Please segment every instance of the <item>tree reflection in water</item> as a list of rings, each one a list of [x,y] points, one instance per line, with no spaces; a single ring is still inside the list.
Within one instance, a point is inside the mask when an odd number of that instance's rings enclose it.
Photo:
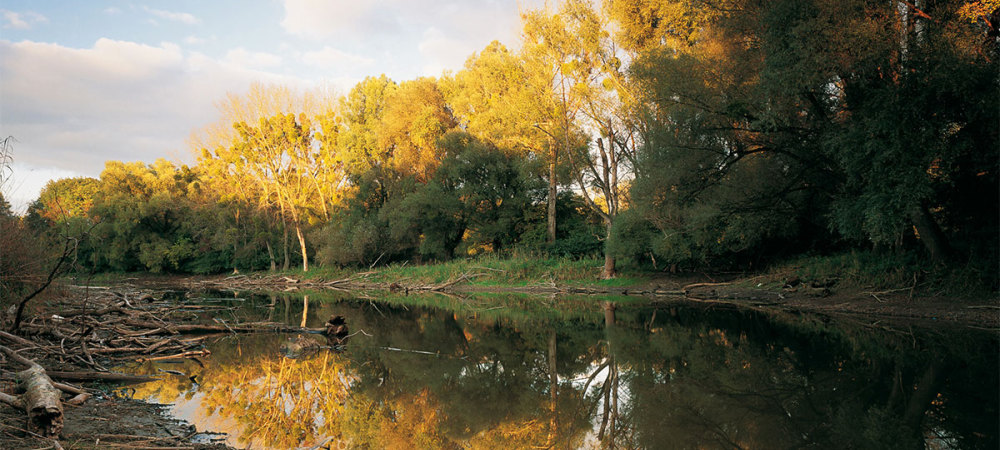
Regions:
[[[130,368],[133,372],[159,375],[164,381],[137,386],[136,397],[174,404],[174,412],[206,429],[232,433],[229,443],[240,446],[286,448],[331,442],[334,447],[369,448],[626,448],[919,447],[996,448],[997,339],[972,338],[966,333],[915,335],[876,331],[862,325],[830,324],[820,318],[729,310],[584,301],[556,314],[524,314],[516,298],[506,310],[467,309],[470,300],[443,308],[312,297],[310,301],[261,298],[259,317],[280,317],[315,328],[333,314],[343,315],[352,330],[367,330],[350,341],[342,354],[322,348],[292,360],[279,351],[293,336],[259,335],[227,337],[211,344],[212,356],[201,365],[189,360],[181,364],[147,363]],[[304,335],[323,346],[322,336]]]

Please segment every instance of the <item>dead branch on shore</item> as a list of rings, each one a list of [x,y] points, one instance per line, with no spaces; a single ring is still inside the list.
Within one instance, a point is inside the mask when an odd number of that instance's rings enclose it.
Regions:
[[[141,357],[136,359],[138,362],[167,360],[178,359],[192,358],[198,356],[208,356],[212,353],[206,349],[205,350],[193,351],[188,351],[177,354],[171,355],[152,357]]]
[[[72,237],[65,237],[64,246],[61,254],[56,263],[52,268],[44,282],[33,291],[17,303],[13,323],[10,329],[11,332],[17,332],[22,320],[25,308],[29,301],[48,288],[60,271],[68,261],[71,255],[76,251],[76,247],[78,243],[77,239]]]
[[[50,311],[61,311],[56,314],[41,314],[26,320],[21,324],[18,335],[0,331],[0,341],[30,351],[46,360],[75,364],[98,370],[91,373],[106,373],[103,363],[110,366],[116,361],[170,359],[183,355],[207,356],[203,346],[208,334],[226,333],[283,332],[314,332],[323,330],[304,329],[274,322],[222,323],[190,323],[190,319],[218,309],[203,309],[167,301],[159,301],[148,293],[125,290],[105,290],[89,298],[82,309],[78,302],[51,305]],[[88,379],[140,382],[139,379],[115,379],[113,375],[103,378],[92,376]]]

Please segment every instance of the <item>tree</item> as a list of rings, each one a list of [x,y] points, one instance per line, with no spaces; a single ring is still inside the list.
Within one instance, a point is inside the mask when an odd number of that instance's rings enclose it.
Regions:
[[[986,237],[971,230],[995,228],[997,214],[975,214],[967,192],[983,191],[995,199],[993,162],[995,157],[997,97],[989,85],[996,81],[996,42],[986,39],[993,28],[958,16],[965,10],[958,2],[923,3],[814,1],[740,2],[721,4],[697,2],[612,2],[609,6],[626,43],[639,51],[630,70],[645,108],[638,110],[649,129],[639,155],[633,194],[634,205],[662,235],[652,247],[675,262],[759,250],[770,240],[796,238],[800,244],[828,247],[839,238],[862,245],[902,247],[919,239],[931,257],[942,260],[954,238]],[[657,25],[644,35],[644,23]]]
[[[391,166],[391,149],[382,146],[380,142],[380,133],[384,115],[388,105],[388,99],[398,87],[396,83],[384,75],[378,77],[368,77],[353,88],[348,95],[339,101],[342,114],[342,127],[337,137],[337,145],[348,174],[353,177],[371,171],[383,174],[387,173]],[[380,182],[384,182],[384,176],[379,176]]]
[[[268,118],[264,118],[255,126],[242,122],[234,125],[240,137],[228,148],[217,151],[218,156],[228,163],[230,172],[247,175],[254,184],[278,206],[286,223],[294,229],[300,246],[303,271],[308,271],[308,252],[303,227],[311,215],[316,215],[315,206],[324,203],[317,185],[314,174],[317,169],[317,153],[313,146],[311,122],[303,113],[296,118],[293,114],[281,114]]]
[[[951,239],[958,237],[995,240],[996,235],[979,235],[974,229],[997,229],[996,161],[1000,99],[995,88],[997,80],[997,41],[988,39],[991,29],[962,16],[967,4],[956,2],[899,2],[879,6],[881,13],[845,18],[870,25],[860,37],[875,44],[858,53],[856,44],[846,40],[835,50],[854,56],[836,70],[841,90],[827,144],[827,152],[844,167],[844,185],[833,205],[833,227],[852,239],[866,239],[878,245],[896,245],[913,230],[933,260],[944,261],[952,251]],[[970,201],[972,191],[986,196]]]
[[[444,97],[433,78],[420,78],[415,80],[402,83],[387,96],[385,107],[378,133],[378,145],[389,154],[392,169],[403,176],[413,175],[418,182],[426,182],[431,177],[443,158],[442,152],[438,149],[437,142],[447,132],[455,128],[457,124],[445,102]]]
[[[29,207],[27,216],[36,216],[47,221],[52,224],[76,217],[87,217],[94,200],[94,195],[100,190],[100,181],[94,178],[84,177],[78,177],[49,181],[40,193],[38,198]]]
[[[451,78],[444,81],[449,103],[468,133],[507,152],[513,157],[531,154],[548,162],[547,236],[550,244],[555,241],[556,222],[557,174],[558,151],[562,146],[555,134],[559,133],[556,99],[553,93],[555,71],[551,65],[541,64],[541,59],[531,57],[529,52],[519,56],[494,40],[478,54],[474,54],[466,62],[464,68]]]
[[[489,143],[482,142],[465,133],[451,133],[443,139],[442,146],[447,149],[449,155],[440,168],[435,180],[444,192],[451,192],[459,201],[462,206],[462,220],[470,230],[467,246],[488,245],[491,250],[497,252],[517,241],[524,229],[526,218],[525,214],[536,199],[540,199],[540,189],[531,176],[530,166],[524,159],[509,156]]]
[[[13,218],[14,216],[10,203],[4,198],[2,192],[0,192],[0,218]]]
[[[274,217],[281,227],[284,237],[282,244],[285,268],[289,267],[288,230],[295,229],[303,261],[303,270],[308,269],[308,253],[302,226],[312,218],[329,220],[330,209],[342,201],[345,179],[344,160],[339,156],[336,144],[341,127],[340,119],[325,91],[298,92],[283,86],[255,84],[244,94],[230,94],[219,104],[220,120],[197,135],[194,141],[199,149],[199,165],[203,168],[212,187],[224,201],[248,204],[249,208],[237,207],[232,208],[234,222],[238,224],[249,209],[255,217]],[[237,146],[242,151],[257,148],[266,152],[266,156],[256,155],[240,155]],[[260,239],[264,241],[274,268],[270,239]]]
[[[616,217],[626,201],[627,191],[623,187],[640,141],[638,123],[629,117],[629,108],[633,101],[618,44],[610,33],[608,20],[587,1],[566,0],[556,12],[534,11],[524,16],[525,48],[557,71],[557,96],[562,113],[564,143],[579,189],[587,204],[604,221],[606,245],[612,238],[612,228]],[[578,118],[577,129],[594,130],[599,134],[594,143],[583,146],[584,151],[572,151],[570,122]],[[616,272],[614,254],[606,248],[602,278],[613,278]]]

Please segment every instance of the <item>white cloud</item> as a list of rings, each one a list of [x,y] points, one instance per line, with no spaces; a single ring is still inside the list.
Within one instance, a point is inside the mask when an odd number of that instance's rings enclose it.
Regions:
[[[122,10],[116,7],[111,7],[104,9],[103,12],[108,15],[115,15],[119,14],[123,11]]]
[[[484,47],[493,40],[499,40],[512,48],[516,47],[520,24],[516,13],[520,4],[533,3],[527,0],[383,0],[338,2],[319,0],[284,0],[285,16],[281,24],[288,33],[302,37],[324,40],[335,39],[349,43],[353,42],[375,51],[384,49],[396,53],[409,51],[419,52],[423,75],[439,75],[443,69],[458,70],[468,56]]]
[[[90,48],[76,49],[54,44],[25,41],[14,43],[0,40],[0,93],[3,134],[16,137],[15,159],[20,163],[36,167],[65,170],[89,176],[98,176],[107,159],[150,162],[161,157],[189,161],[186,141],[191,132],[217,120],[216,102],[228,92],[244,92],[252,82],[278,83],[299,87],[308,85],[304,80],[282,76],[211,58],[199,53],[185,53],[176,44],[164,43],[157,47],[102,38]]]
[[[259,69],[262,68],[268,68],[280,66],[282,62],[281,56],[263,52],[253,52],[241,47],[228,51],[223,61],[239,67]]]
[[[148,8],[150,7],[144,7],[145,10],[151,14],[162,19],[180,22],[189,25],[195,25],[200,23],[200,19],[189,13],[177,12]]]
[[[374,59],[364,57],[348,53],[332,47],[326,46],[322,49],[317,51],[312,51],[303,53],[301,59],[304,64],[324,68],[346,70],[369,66],[374,63]]]
[[[348,1],[338,2],[323,0],[284,0],[286,16],[280,24],[291,34],[309,38],[324,38],[333,36],[343,32],[350,33],[365,30],[392,28],[393,16],[382,13],[381,7],[393,1],[378,0],[370,1]]]
[[[439,29],[432,27],[426,30],[418,46],[423,61],[422,74],[426,76],[439,76],[445,69],[456,69],[461,67],[468,56],[480,48],[474,47],[470,48],[469,43],[455,38],[448,37]]]
[[[27,30],[33,28],[34,25],[48,22],[48,19],[44,16],[33,11],[29,11],[22,13],[6,10],[0,10],[2,13],[4,23],[2,28],[9,29],[18,29]]]
[[[10,203],[13,211],[18,214],[25,214],[31,202],[37,199],[42,189],[50,180],[80,176],[80,174],[74,171],[54,168],[38,167],[18,162],[19,152],[18,146],[15,142],[13,151],[15,160],[11,166],[10,180],[3,187],[4,198]]]
[[[205,43],[206,41],[205,39],[192,35],[191,35],[184,38],[183,42],[190,45],[199,45]]]

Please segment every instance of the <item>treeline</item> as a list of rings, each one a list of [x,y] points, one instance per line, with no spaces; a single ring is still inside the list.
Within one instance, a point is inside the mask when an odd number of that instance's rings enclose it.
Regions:
[[[920,254],[942,263],[997,267],[999,201],[998,190],[998,10],[994,1],[692,0],[564,0],[556,8],[524,12],[521,48],[513,51],[496,41],[471,57],[459,72],[401,82],[370,76],[339,99],[264,85],[222,101],[220,122],[199,134],[196,166],[109,162],[99,179],[67,179],[49,184],[24,220],[37,231],[83,236],[78,259],[94,270],[144,270],[206,273],[323,264],[368,266],[398,261],[430,261],[514,249],[578,256],[604,253],[604,277],[614,276],[618,260],[655,267],[756,266],[789,255],[859,249]]]

